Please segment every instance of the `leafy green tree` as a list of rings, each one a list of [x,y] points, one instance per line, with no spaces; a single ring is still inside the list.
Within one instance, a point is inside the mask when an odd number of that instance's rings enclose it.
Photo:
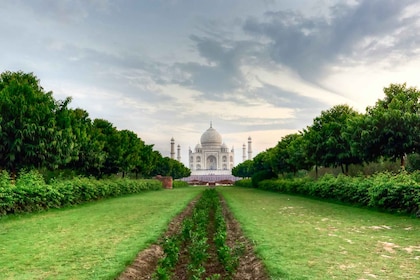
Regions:
[[[78,159],[78,153],[79,155],[81,141],[77,125],[73,121],[73,110],[68,109],[68,105],[71,101],[71,98],[67,98],[63,101],[57,101],[57,110],[55,111],[57,139],[56,138],[55,154],[60,156],[61,161],[57,163],[56,167],[60,168],[65,166],[69,164],[70,162]]]
[[[185,165],[178,161],[174,159],[170,159],[170,164],[171,168],[170,175],[171,176],[175,179],[177,179],[190,176],[191,172],[189,168],[185,167]]]
[[[43,167],[56,168],[60,165],[69,161],[73,155],[72,148],[72,136],[63,131],[62,121],[60,113],[65,111],[70,99],[60,102],[55,101],[51,92],[47,92],[41,87],[40,82],[32,73],[14,72],[7,71],[0,74],[0,108],[1,112],[0,155],[0,167],[9,170],[14,174],[20,169],[25,168],[39,168]]]
[[[273,171],[277,173],[291,173],[295,174],[301,169],[307,169],[311,166],[306,159],[305,148],[302,133],[297,133],[293,134],[289,134],[282,138],[274,148],[271,154],[271,163]]]
[[[359,115],[357,112],[347,105],[337,105],[326,111],[322,111],[320,116],[315,118],[311,127],[306,131],[307,149],[308,154],[313,162],[318,166],[320,164],[326,166],[341,167],[343,173],[348,173],[348,166],[353,163],[362,163],[362,158],[356,154],[353,154],[351,148],[352,143],[348,141],[350,137],[346,137],[347,128],[351,119]]]
[[[65,167],[75,170],[81,174],[89,176],[91,175],[98,176],[105,161],[106,154],[104,151],[105,141],[98,140],[101,136],[98,129],[94,127],[92,121],[89,117],[89,113],[84,110],[80,109],[70,110],[70,117],[72,129],[76,139],[76,143],[79,147],[77,157]]]
[[[140,152],[140,159],[137,163],[133,170],[133,172],[135,172],[137,179],[139,174],[144,178],[149,178],[153,176],[153,172],[156,168],[156,166],[158,162],[162,157],[160,153],[158,151],[154,151],[153,148],[154,145],[148,145],[144,144]],[[154,174],[157,175],[159,174]]]
[[[253,161],[251,160],[245,160],[245,161],[239,164],[232,169],[232,175],[236,176],[237,177],[248,178],[252,176],[254,172],[253,167]]]
[[[413,154],[408,154],[407,157],[408,162],[407,167],[407,171],[412,172],[417,171],[415,170],[420,170],[420,154],[418,153],[411,153]]]
[[[115,174],[119,172],[119,165],[122,159],[123,155],[120,138],[121,136],[116,128],[109,121],[101,119],[95,119],[93,122],[93,127],[97,134],[98,132],[97,140],[104,143],[103,150],[105,155],[105,159],[103,164],[100,169],[98,176],[108,175]]]
[[[119,168],[122,173],[122,177],[125,177],[125,174],[135,169],[136,166],[138,166],[141,160],[141,154],[144,144],[144,142],[139,138],[137,136],[134,132],[127,130],[118,131],[120,135],[119,140],[120,138],[121,157],[119,159]]]
[[[180,162],[174,159],[172,159],[168,157],[164,157],[160,156],[157,161],[154,169],[152,172],[153,176],[159,175],[166,176],[171,176],[175,179],[181,178],[183,177],[187,177],[191,174],[190,170],[186,167]],[[159,155],[161,154],[157,152]]]
[[[420,95],[420,91],[413,87],[407,88],[406,83],[402,84],[392,84],[388,87],[384,88],[385,98],[377,101],[375,106],[367,108],[366,118],[364,118],[364,129],[361,134],[361,140],[362,144],[368,151],[366,154],[367,160],[376,160],[382,156],[392,160],[400,159],[402,168],[405,164],[404,159],[406,154],[420,151],[420,106],[419,101]]]
[[[253,160],[253,166],[252,168],[254,172],[265,171],[273,171],[271,162],[272,156],[271,154],[274,152],[274,148],[270,148],[265,151],[261,152],[254,157]]]

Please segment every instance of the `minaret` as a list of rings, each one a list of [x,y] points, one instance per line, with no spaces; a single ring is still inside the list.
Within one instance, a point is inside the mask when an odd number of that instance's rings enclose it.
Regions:
[[[171,159],[175,159],[175,149],[174,144],[175,146],[175,142],[174,138],[171,138],[171,150],[170,155]]]
[[[177,159],[180,163],[181,160],[181,158],[180,149],[181,149],[179,144],[178,143],[177,150]]]
[[[248,160],[251,160],[252,158],[252,150],[251,146],[252,142],[251,137],[248,137]]]
[[[246,159],[246,146],[247,145],[243,144],[243,163]]]

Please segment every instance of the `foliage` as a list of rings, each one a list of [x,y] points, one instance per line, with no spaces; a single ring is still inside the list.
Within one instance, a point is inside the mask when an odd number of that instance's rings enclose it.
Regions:
[[[191,174],[191,171],[180,162],[174,159],[167,157],[161,157],[159,153],[159,156],[154,169],[150,172],[154,175],[170,176],[176,179],[187,177]]]
[[[367,271],[370,275],[374,275],[379,279],[410,279],[419,274],[419,265],[420,251],[414,251],[406,252],[408,248],[418,248],[419,242],[420,219],[414,219],[405,216],[388,214],[357,207],[351,207],[337,203],[331,203],[300,196],[269,192],[251,188],[230,187],[217,189],[223,196],[247,237],[252,241],[257,255],[262,259],[271,279],[309,279],[313,280],[344,279],[367,279]]]
[[[189,186],[188,182],[176,180],[174,180],[173,183],[173,188],[180,188],[189,187]]]
[[[234,185],[240,187],[248,187],[248,188],[252,187],[252,180],[250,179],[243,179],[241,180],[235,181]]]
[[[377,101],[374,107],[368,107],[364,125],[365,128],[361,134],[361,141],[366,150],[365,154],[368,160],[374,160],[382,156],[392,159],[400,159],[402,167],[404,164],[404,156],[420,150],[420,105],[419,101],[420,97],[420,91],[415,88],[407,88],[406,83],[402,84],[392,84],[388,87],[384,88],[385,98]]]
[[[410,214],[417,214],[420,209],[420,176],[416,173],[411,175],[406,172],[402,172],[395,174],[384,172],[366,178],[361,176],[355,177],[340,175],[336,177],[330,174],[327,174],[317,180],[311,180],[307,178],[282,179],[272,180],[266,180],[259,183],[258,187],[262,189],[284,193],[304,195],[358,205],[360,206],[371,207],[387,211]]]
[[[186,273],[188,279],[202,279],[202,275],[206,272],[204,265],[209,256],[208,251],[209,245],[208,238],[212,238],[214,242],[219,260],[223,266],[228,275],[232,276],[236,270],[243,245],[239,244],[234,248],[230,248],[226,243],[226,225],[223,214],[219,196],[215,189],[206,189],[199,200],[194,207],[192,215],[183,220],[180,232],[170,237],[165,238],[163,245],[165,256],[159,260],[157,269],[154,275],[154,279],[171,279],[173,272],[172,272],[178,261],[181,245],[185,246],[185,252],[187,252],[189,261]],[[214,233],[209,231],[209,223],[214,223]],[[219,275],[213,275],[211,279],[218,279]]]
[[[66,116],[62,114],[70,100],[69,98],[62,102],[56,102],[52,96],[52,92],[45,92],[41,86],[39,80],[32,74],[26,74],[22,72],[5,72],[0,74],[0,109],[1,113],[0,124],[1,129],[0,138],[0,168],[5,168],[14,174],[22,168],[36,168],[46,166],[51,168],[55,168],[62,164],[71,160],[71,155],[74,153],[73,146],[68,143],[72,137],[71,133],[64,125]]]
[[[0,168],[8,170],[13,178],[22,169],[47,169],[54,171],[61,169],[71,169],[79,175],[102,178],[119,173],[124,177],[131,171],[143,178],[150,178],[158,174],[171,176],[178,178],[189,176],[190,170],[177,161],[164,159],[159,152],[153,150],[153,145],[146,145],[134,132],[127,130],[119,130],[106,120],[100,119],[91,120],[88,113],[82,109],[69,109],[70,97],[62,101],[54,99],[52,92],[46,92],[42,87],[39,80],[32,73],[14,72],[8,71],[0,74],[0,108],[1,112],[0,121]]]
[[[291,173],[296,174],[299,170],[303,169],[307,169],[311,166],[307,159],[306,155],[304,139],[302,133],[296,133],[287,135],[281,139],[275,147],[271,150],[270,157],[271,164],[273,172],[280,174],[280,173],[284,174]]]
[[[342,167],[343,173],[347,173],[349,164],[356,163],[361,163],[363,160],[350,150],[351,143],[348,138],[345,137],[348,130],[348,124],[350,120],[358,116],[358,113],[348,106],[346,105],[338,105],[326,111],[322,111],[320,116],[315,118],[312,125],[305,132],[306,143],[308,152],[313,163],[317,165],[330,166],[334,167],[338,166]]]
[[[32,170],[27,172],[24,171],[20,173],[14,186],[7,179],[9,175],[6,171],[2,171],[0,179],[0,215],[39,211],[54,208],[59,208],[105,198],[121,196],[127,194],[138,193],[147,190],[157,190],[161,189],[161,183],[156,180],[128,180],[130,179],[118,180],[114,179],[100,180],[84,178],[75,178],[70,180],[54,181],[47,185],[43,178],[37,171]]]
[[[176,213],[180,213],[193,198],[202,192],[202,188],[187,188],[168,191],[150,191],[103,200],[76,206],[29,214],[0,217],[0,242],[1,246],[0,269],[1,279],[66,279],[92,280],[90,279],[118,279],[118,275],[126,270],[126,266],[134,261],[139,251],[145,249],[158,240]]]
[[[239,164],[232,169],[232,175],[236,176],[237,177],[247,178],[251,177],[254,172],[253,167],[253,161],[251,160],[247,160]]]
[[[254,187],[258,187],[259,182],[263,181],[264,180],[275,178],[277,178],[277,174],[270,170],[263,170],[253,174],[251,178],[252,186]]]
[[[400,160],[400,165],[404,168],[406,155],[412,158],[412,163],[415,164],[415,154],[420,151],[420,91],[413,87],[408,87],[404,84],[392,84],[384,89],[385,98],[377,100],[375,106],[367,108],[365,114],[360,114],[347,105],[337,105],[328,110],[322,111],[320,116],[315,117],[312,125],[307,127],[301,132],[284,136],[276,146],[258,154],[253,160],[252,166],[253,173],[270,170],[284,176],[289,176],[301,170],[309,170],[315,167],[315,174],[318,178],[318,168],[340,167],[343,174],[349,174],[350,165],[370,164],[378,161],[389,160],[393,161]],[[245,166],[238,165],[234,172],[246,170]],[[410,171],[416,170],[413,166],[409,166]]]
[[[418,153],[412,153],[408,155],[407,156],[407,163],[406,167],[407,171],[412,172],[417,171],[415,170],[420,170],[420,154]]]

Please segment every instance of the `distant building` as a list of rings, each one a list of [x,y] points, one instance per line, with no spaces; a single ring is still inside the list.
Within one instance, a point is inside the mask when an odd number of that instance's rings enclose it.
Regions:
[[[212,123],[210,123],[210,127],[201,135],[200,142],[195,146],[194,150],[189,149],[189,167],[191,171],[191,175],[231,175],[232,170],[235,165],[234,161],[235,157],[233,146],[229,151],[228,146],[222,141],[222,137],[219,132],[212,127]],[[243,162],[247,159],[252,159],[252,141],[251,137],[248,137],[248,151],[246,157],[246,145],[243,143]],[[175,159],[175,154],[177,160],[181,161],[180,145],[177,145],[177,153],[175,153],[175,142],[174,138],[171,138],[171,148],[170,154],[172,159]]]

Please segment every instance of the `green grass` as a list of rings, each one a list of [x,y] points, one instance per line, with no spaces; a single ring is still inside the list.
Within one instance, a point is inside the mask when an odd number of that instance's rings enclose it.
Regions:
[[[416,219],[315,200],[253,189],[232,187],[217,188],[222,193],[235,216],[240,222],[245,233],[255,244],[257,253],[263,260],[273,279],[420,279],[420,219]]]
[[[170,220],[185,207],[188,202],[201,192],[203,188],[182,188],[178,189],[156,191],[100,201],[70,208],[39,213],[5,217],[0,218],[0,279],[112,279],[122,271],[135,257],[138,252],[148,246],[162,234]]]

